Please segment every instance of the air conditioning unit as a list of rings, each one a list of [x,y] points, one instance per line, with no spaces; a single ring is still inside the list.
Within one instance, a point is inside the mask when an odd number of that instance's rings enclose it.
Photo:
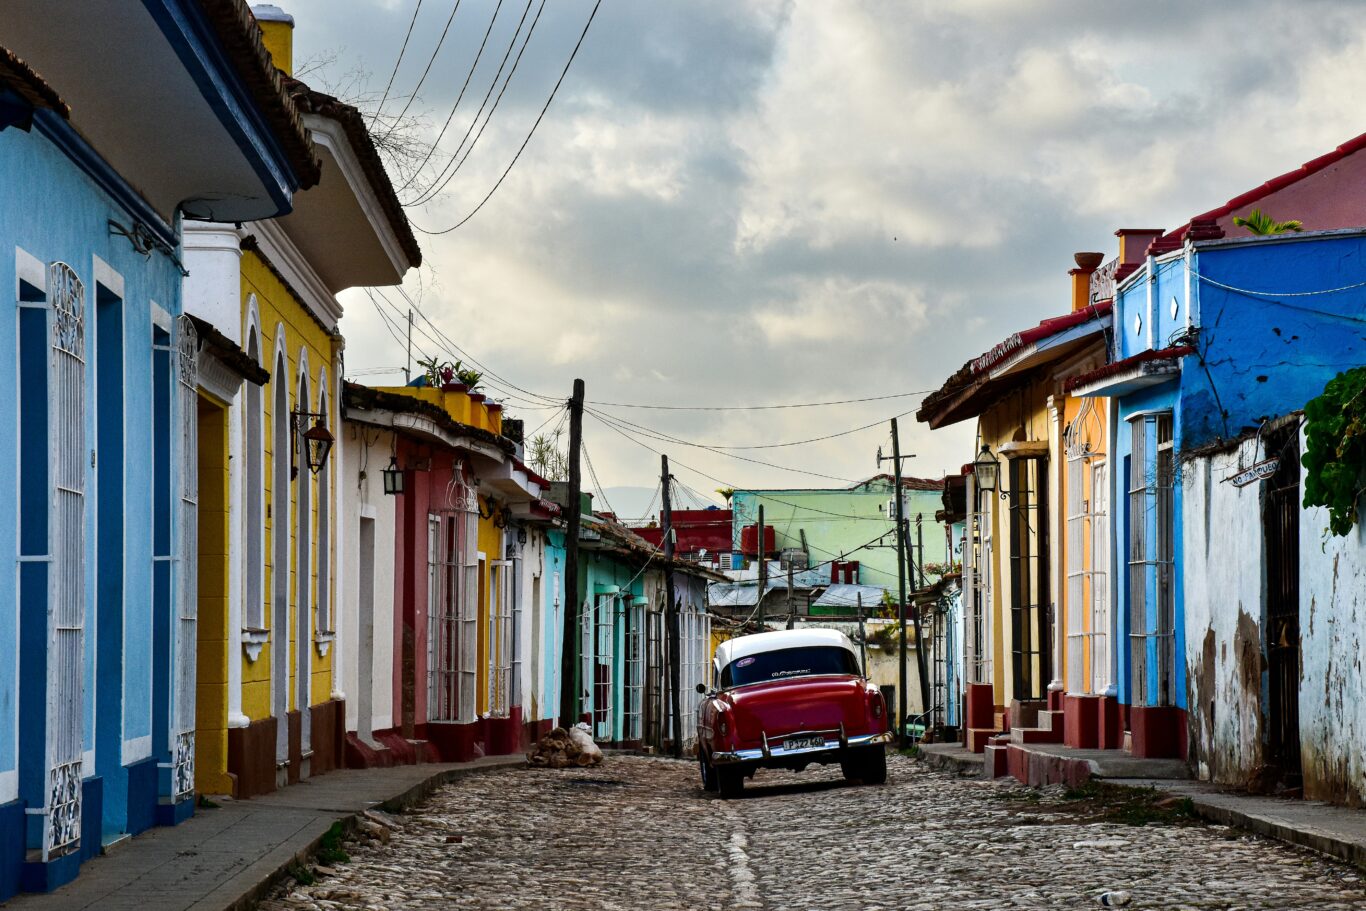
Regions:
[[[743,569],[744,565],[744,558],[742,554],[736,553],[723,553],[719,555],[719,566],[722,571],[734,571]]]
[[[896,501],[894,498],[886,501],[883,510],[888,519],[895,521],[896,511]]]

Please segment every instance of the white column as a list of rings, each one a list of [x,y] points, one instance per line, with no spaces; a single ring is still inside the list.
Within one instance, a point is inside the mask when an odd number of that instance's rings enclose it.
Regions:
[[[1050,485],[1049,522],[1049,535],[1054,544],[1049,553],[1050,593],[1053,603],[1053,677],[1047,687],[1050,692],[1061,691],[1064,686],[1062,676],[1063,672],[1066,614],[1063,608],[1066,593],[1065,564],[1061,553],[1066,544],[1064,532],[1065,526],[1065,503],[1064,486],[1066,482],[1065,457],[1062,444],[1065,416],[1060,397],[1049,395],[1047,402],[1048,415],[1049,471],[1056,482]]]
[[[334,527],[331,531],[332,557],[328,562],[329,571],[335,579],[329,603],[334,637],[332,645],[332,682],[330,699],[341,700],[346,698],[343,686],[342,663],[345,657],[344,615],[345,577],[342,561],[347,553],[345,531],[347,523],[342,498],[343,488],[348,484],[344,474],[345,461],[342,440],[343,428],[340,419],[342,397],[344,392],[342,347],[345,343],[338,341],[333,363],[327,420],[336,438],[330,457],[332,461],[329,472],[330,487],[328,493],[332,501],[328,512]],[[341,724],[345,728],[345,715]]]
[[[228,728],[248,727],[249,719],[242,713],[242,640],[245,556],[246,493],[244,487],[245,462],[244,397],[240,392],[227,411],[229,456],[228,471],[229,494],[228,553],[228,632],[227,654],[228,676]]]

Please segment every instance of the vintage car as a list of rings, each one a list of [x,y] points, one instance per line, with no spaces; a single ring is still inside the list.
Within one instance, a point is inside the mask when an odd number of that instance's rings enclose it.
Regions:
[[[864,677],[856,647],[846,635],[828,628],[760,633],[736,638],[717,646],[713,667],[716,691],[699,684],[698,691],[705,697],[698,710],[698,751],[703,787],[729,798],[742,793],[744,780],[760,768],[804,769],[807,765],[839,763],[846,779],[880,785],[886,778],[885,744],[892,740],[882,693]]]

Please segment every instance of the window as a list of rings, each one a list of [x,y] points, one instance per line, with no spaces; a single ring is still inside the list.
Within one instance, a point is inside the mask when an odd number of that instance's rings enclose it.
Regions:
[[[645,671],[645,606],[644,602],[637,604],[633,598],[625,609],[624,650],[625,665],[623,723],[623,739],[630,741],[643,739],[643,714]]]
[[[1129,581],[1128,590],[1133,704],[1146,706],[1169,705],[1174,701],[1174,482],[1174,445],[1171,413],[1140,415],[1131,421],[1131,443],[1129,500]]]
[[[1014,697],[1018,699],[1043,699],[1045,687],[1051,676],[1049,641],[1048,567],[1049,563],[1047,506],[1048,500],[1046,463],[1045,459],[1019,457],[1009,461],[1010,487],[1009,500],[1011,608]]]
[[[246,521],[245,529],[243,626],[250,630],[262,630],[266,627],[265,608],[264,532],[265,524],[264,432],[263,389],[254,383],[245,383],[243,419],[245,426],[244,441],[245,473],[244,482]],[[248,330],[247,353],[253,363],[261,364],[260,334],[253,323]]]
[[[196,667],[198,576],[198,433],[199,407],[197,371],[198,336],[191,319],[183,314],[177,321],[177,348],[175,352],[177,408],[180,430],[177,435],[180,448],[179,544],[178,619],[176,634],[176,687],[172,779],[172,800],[179,801],[194,791],[195,724],[196,720]]]
[[[614,733],[613,697],[614,686],[613,671],[616,622],[616,616],[620,606],[620,599],[614,594],[598,596],[596,605],[592,662],[594,737],[603,740],[612,740]]]
[[[465,484],[456,481],[450,498],[451,508],[428,516],[428,683],[429,689],[428,716],[431,721],[468,723],[476,719],[478,607],[477,513],[473,510]]]
[[[1090,399],[1086,399],[1081,410],[1068,428],[1064,442],[1067,462],[1066,493],[1066,551],[1068,664],[1067,687],[1070,693],[1099,694],[1109,683],[1108,500],[1108,475],[1106,462],[1095,441],[1104,432],[1098,422]]]
[[[494,560],[490,565],[491,600],[489,620],[488,652],[489,670],[490,714],[495,717],[506,717],[510,714],[513,658],[513,617],[508,590],[511,572],[511,563],[505,560]]]
[[[963,570],[966,610],[966,641],[965,645],[968,683],[992,684],[990,628],[991,590],[991,508],[993,504],[994,491],[977,491],[974,479],[970,479],[969,501],[972,510],[967,517],[966,540],[964,549]]]
[[[317,474],[317,510],[316,629],[319,637],[331,636],[334,631],[331,613],[331,566],[330,481],[331,459],[327,459]],[[328,409],[328,398],[325,389],[320,395],[318,410],[326,423],[331,424]]]
[[[732,661],[722,670],[721,687],[725,689],[753,684],[779,681],[808,676],[837,675],[859,676],[860,672],[856,656],[847,649],[837,646],[813,646],[775,650],[742,657]]]

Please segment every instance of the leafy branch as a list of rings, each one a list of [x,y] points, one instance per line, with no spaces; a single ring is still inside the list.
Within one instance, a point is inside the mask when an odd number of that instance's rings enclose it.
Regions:
[[[1244,228],[1254,235],[1265,236],[1287,233],[1297,233],[1303,231],[1303,223],[1299,220],[1276,221],[1258,209],[1253,209],[1247,217],[1235,216],[1232,220],[1234,225]]]
[[[1304,505],[1328,507],[1332,535],[1347,536],[1358,519],[1358,506],[1366,477],[1366,375],[1366,367],[1358,367],[1339,374],[1326,384],[1323,394],[1309,401],[1305,408],[1307,422],[1306,449],[1301,461],[1305,468]]]

